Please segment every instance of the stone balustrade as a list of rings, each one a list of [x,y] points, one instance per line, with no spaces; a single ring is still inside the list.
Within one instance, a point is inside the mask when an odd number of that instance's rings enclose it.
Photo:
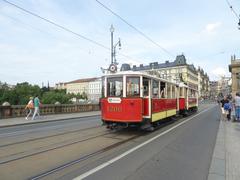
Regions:
[[[55,114],[66,113],[75,113],[80,112],[95,111],[99,110],[99,105],[97,104],[64,104],[54,105],[51,104],[47,105],[42,105],[42,107],[40,109],[40,114],[43,115]],[[25,105],[19,105],[1,106],[0,104],[0,119],[6,118],[21,117],[26,116],[27,112],[26,108],[25,110]]]

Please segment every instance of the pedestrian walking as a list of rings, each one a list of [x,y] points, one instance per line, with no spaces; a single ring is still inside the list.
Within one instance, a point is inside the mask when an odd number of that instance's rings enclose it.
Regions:
[[[235,121],[236,117],[236,111],[235,110],[234,99],[231,106],[232,107],[231,112],[231,118],[233,122]]]
[[[40,106],[40,101],[38,97],[39,96],[36,96],[33,101],[34,105],[34,113],[32,119],[33,121],[35,119],[36,115],[39,117],[40,117],[40,108],[39,110]]]
[[[228,121],[232,120],[231,119],[231,112],[232,108],[230,100],[229,102],[225,103],[224,106],[225,115],[226,115]]]
[[[238,93],[236,93],[236,95],[234,99],[235,109],[235,119],[236,121],[240,121],[240,94]]]
[[[25,109],[28,110],[28,113],[26,117],[25,118],[27,121],[29,117],[32,113],[33,116],[34,105],[33,101],[33,97],[31,97],[30,96],[29,101],[26,106]]]
[[[224,96],[224,99],[221,100],[221,106],[222,114],[225,118],[227,116],[228,112],[229,111],[224,109],[224,105],[227,103],[229,103],[229,99],[228,101],[227,96]]]

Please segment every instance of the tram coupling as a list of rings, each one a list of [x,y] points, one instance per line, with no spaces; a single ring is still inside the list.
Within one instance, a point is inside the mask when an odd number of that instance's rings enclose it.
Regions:
[[[129,124],[127,123],[108,123],[106,127],[107,128],[112,130],[117,129],[122,129],[130,127],[129,126]]]

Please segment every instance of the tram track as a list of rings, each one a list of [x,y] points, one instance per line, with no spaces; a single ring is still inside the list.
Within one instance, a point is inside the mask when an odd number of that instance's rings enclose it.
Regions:
[[[40,137],[35,138],[22,141],[20,141],[12,143],[4,144],[0,145],[0,148],[7,147],[7,146],[11,146],[19,144],[28,143],[26,142],[31,142],[39,140],[41,140],[45,139],[59,136],[73,133],[80,131],[82,132],[93,129],[99,128],[102,126],[93,126],[95,127],[91,127],[82,129],[78,129],[70,131],[60,133],[46,136]]]
[[[76,139],[80,139],[77,137],[78,138],[70,139],[74,141],[66,140],[68,141],[67,143],[61,142],[56,143],[60,145],[49,148],[35,152],[27,154],[28,152],[29,151],[24,151],[13,154],[6,156],[7,158],[4,158],[7,160],[1,160],[0,158],[0,165],[15,161],[26,158],[40,154],[48,152],[54,150],[62,148],[73,145],[79,143],[94,139],[110,134],[113,134],[113,132],[106,132],[99,134],[95,136],[94,136],[79,140],[74,140]],[[12,158],[8,158],[9,157],[18,156],[19,154],[23,154],[26,153],[26,155],[23,155],[18,157]],[[44,147],[40,147],[37,149],[46,148]],[[50,147],[52,145],[51,143]],[[2,159],[4,159],[3,157]],[[61,144],[62,143],[64,144]]]
[[[77,159],[66,163],[56,167],[43,173],[37,175],[30,178],[31,180],[35,180],[40,179],[47,176],[51,175],[67,168],[74,165],[98,155],[111,150],[123,144],[131,141],[135,139],[140,137],[142,135],[136,135],[134,136],[129,138],[113,144],[96,151],[92,153],[86,155]]]
[[[56,167],[43,173],[37,175],[30,178],[32,180],[36,180],[41,179],[45,177],[53,175],[56,173],[58,173],[70,167],[82,162],[100,154],[104,153],[113,149],[119,146],[124,144],[125,143],[132,141],[144,135],[143,133],[136,135],[127,139],[121,141],[113,144],[111,145],[94,152],[86,155],[77,159],[66,163]],[[180,119],[178,118],[176,119],[170,119],[167,121],[160,124],[159,125],[156,129],[157,130],[166,127],[171,124],[172,124]]]
[[[50,135],[54,138],[49,140],[45,136],[43,142],[38,143],[41,138],[35,138],[36,144],[34,143],[35,146],[45,143],[51,143],[56,141],[56,144],[48,144],[44,147],[40,146],[36,148],[27,143],[33,141],[33,139],[25,143],[23,141],[22,143],[18,142],[14,144],[6,146],[5,147],[13,152],[19,150],[18,153],[7,156],[0,158],[0,166],[2,169],[0,172],[3,173],[4,177],[8,177],[10,176],[3,171],[16,166],[24,171],[22,173],[18,173],[22,178],[26,179],[39,179],[43,178],[50,179],[53,177],[61,176],[65,173],[75,168],[80,168],[84,167],[84,164],[87,164],[95,159],[106,155],[107,154],[111,153],[120,148],[125,147],[124,143],[130,142],[131,143],[140,141],[137,138],[139,138],[147,134],[140,131],[130,131],[120,130],[108,131],[104,128],[97,132],[96,131],[97,126],[93,127],[82,129],[80,129],[80,132],[86,131],[87,133],[78,134],[78,137],[70,134],[74,132],[62,132],[54,135]],[[180,122],[186,118],[180,118],[180,121],[178,117],[169,121],[163,122],[155,129],[167,128],[173,126],[169,124],[174,124]],[[26,163],[26,167],[30,168],[32,163],[33,167],[35,165],[31,162],[40,161],[36,164],[42,164],[39,166],[34,168],[29,172],[25,172],[21,166]],[[64,135],[69,133],[70,135],[68,140],[64,139],[64,141],[60,142],[59,141],[58,135]],[[31,147],[32,149],[26,151],[22,151],[18,149],[19,147],[24,149],[23,146]],[[0,146],[0,152],[4,145],[2,148]],[[77,129],[72,131],[78,131]],[[4,150],[1,151],[4,153]],[[137,139],[136,141],[133,139]],[[47,140],[48,142],[44,141]]]
[[[42,132],[43,127],[36,127],[38,128],[30,129],[32,128],[25,130],[21,130],[13,132],[7,133],[0,133],[0,138],[12,137],[16,136],[23,135],[31,133]],[[59,124],[61,125],[50,126],[44,127],[44,130],[56,130],[61,129],[66,126],[64,125],[66,124]],[[88,119],[84,119],[80,121],[77,121],[80,123],[88,121],[95,121],[99,119],[90,119],[86,118]],[[32,124],[28,125],[30,124],[23,124],[20,126],[24,126],[29,127],[27,126],[32,126]],[[46,122],[49,123],[57,123],[55,122]],[[76,125],[74,122],[73,125]],[[41,123],[43,123],[42,121]],[[70,123],[69,125],[71,125]]]
[[[114,132],[110,131],[112,132],[104,132],[97,135],[91,134],[89,134],[87,138],[81,139],[79,140],[80,137],[76,137],[60,142],[56,142],[57,146],[55,144],[51,144],[46,146],[42,146],[34,149],[35,151],[36,152],[30,153],[28,152],[32,150],[27,151],[27,150],[14,153],[8,155],[4,155],[4,157],[2,158],[1,156],[0,159],[0,164],[4,164],[10,162],[22,159],[53,150],[54,150],[68,146],[79,143],[97,138],[103,136],[110,134],[114,134],[114,136],[110,138],[114,139],[119,140],[121,139],[113,137],[115,136]],[[94,126],[96,127],[92,127],[81,129],[79,129],[71,131],[60,133],[48,136],[40,137],[19,142],[11,143],[3,145],[0,145],[0,150],[3,148],[10,147],[14,150],[14,146],[35,141],[41,140],[54,137],[60,136],[73,133],[80,131],[81,133],[88,130],[100,128],[102,126]],[[156,130],[166,126],[175,122],[178,118],[177,119],[169,120],[165,122],[162,123],[155,128]],[[28,155],[18,156],[21,154],[25,154],[24,153]],[[8,158],[11,157],[15,157],[13,156],[17,156],[19,157],[13,158]],[[43,148],[46,148],[43,150],[38,150]],[[45,147],[49,147],[50,146],[51,148],[47,148]],[[1,160],[2,159],[6,159],[8,160]],[[53,147],[51,147],[51,146],[55,146]]]

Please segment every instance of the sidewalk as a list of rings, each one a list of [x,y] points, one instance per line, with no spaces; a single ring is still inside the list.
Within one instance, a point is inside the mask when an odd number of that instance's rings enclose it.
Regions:
[[[31,120],[31,116],[28,121],[27,119],[26,121],[25,117],[10,118],[4,119],[0,119],[0,127],[4,127],[20,125],[27,124],[41,123],[51,121],[56,121],[68,119],[73,119],[85,117],[100,115],[100,111],[93,111],[89,112],[73,113],[66,114],[62,114],[46,115],[39,117],[41,118],[36,118],[35,120]]]
[[[235,122],[221,121],[220,124],[216,141],[216,143],[213,155],[212,160],[211,166],[209,171],[208,180],[240,180],[240,128],[240,124],[239,122]]]

